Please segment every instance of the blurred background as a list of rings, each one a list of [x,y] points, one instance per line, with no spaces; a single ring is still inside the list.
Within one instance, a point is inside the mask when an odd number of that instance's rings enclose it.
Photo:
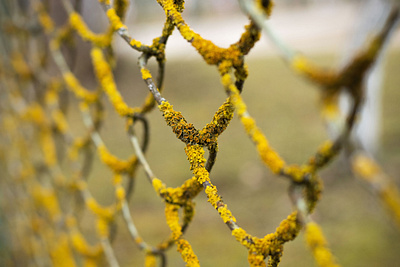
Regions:
[[[329,136],[319,115],[319,92],[317,88],[292,72],[269,41],[264,36],[246,58],[250,75],[245,83],[242,95],[250,113],[273,146],[288,163],[304,163]],[[334,254],[342,266],[397,266],[400,262],[400,231],[369,186],[353,177],[346,162],[340,157],[321,172],[324,183],[323,195],[312,218],[322,226]],[[219,154],[210,178],[241,226],[250,234],[260,237],[272,232],[293,209],[287,193],[289,184],[284,178],[274,176],[262,165],[255,148],[235,116],[228,128],[219,138]],[[277,2],[269,23],[283,41],[321,65],[335,68],[341,66],[356,48],[365,43],[371,33],[379,28],[381,22],[371,20],[368,14],[375,18],[379,17],[367,3],[374,7],[384,1],[349,1],[287,0]],[[226,96],[215,67],[207,65],[191,46],[175,31],[167,45],[166,55],[167,61],[163,96],[199,130],[208,123]],[[374,113],[378,115],[376,124],[363,132],[374,132],[371,149],[386,172],[400,187],[400,74],[400,31],[396,29],[376,71],[380,89],[376,97],[378,106]],[[185,235],[203,266],[247,266],[247,251],[233,237],[203,193],[196,198],[196,214]],[[237,0],[192,0],[186,2],[183,17],[192,29],[216,44],[225,47],[238,40],[249,19],[240,11]],[[184,144],[180,142],[166,125],[160,112],[156,109],[148,116],[150,123],[150,143],[146,157],[155,175],[171,187],[178,186],[192,176],[184,151]],[[165,222],[164,205],[154,192],[141,168],[136,178],[134,193],[129,205],[133,219],[142,237],[149,243],[155,245],[166,238],[170,231]],[[138,53],[130,48],[124,41],[116,37],[117,66],[114,72],[118,87],[129,106],[142,105],[148,89],[141,78],[137,63]],[[160,35],[165,16],[156,1],[140,0],[131,5],[126,22],[132,37],[147,44]],[[134,152],[125,133],[125,121],[119,117],[107,102],[106,115],[101,134],[111,152],[120,157],[126,158]],[[144,266],[144,255],[133,243],[121,218],[118,218],[118,233],[113,247],[121,266]],[[112,203],[114,195],[110,171],[96,159],[89,181],[91,193],[103,204]],[[302,234],[296,240],[285,245],[281,266],[315,266]],[[90,45],[81,43],[74,72],[86,86],[93,88],[95,84],[88,51]],[[83,14],[90,28],[99,32],[105,28],[107,21],[96,1],[83,1]],[[84,127],[76,104],[72,98],[68,118],[76,135]],[[167,253],[169,266],[185,266],[179,255],[174,247]],[[89,212],[82,218],[82,226],[89,234],[94,231]],[[154,77],[156,72],[156,62],[149,62]]]

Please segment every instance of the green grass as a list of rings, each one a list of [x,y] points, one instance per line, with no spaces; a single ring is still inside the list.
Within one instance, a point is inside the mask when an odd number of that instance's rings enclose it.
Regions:
[[[356,180],[349,173],[344,163],[339,159],[322,172],[326,189],[313,217],[322,227],[339,262],[346,266],[394,266],[400,262],[400,235],[393,225],[379,201],[363,183]],[[252,59],[248,61],[250,74],[242,94],[249,111],[265,134],[273,147],[290,163],[303,163],[327,137],[318,109],[318,89],[293,74],[279,58]],[[219,139],[219,151],[216,164],[211,174],[211,179],[243,228],[252,234],[261,237],[273,231],[292,210],[287,191],[288,183],[282,178],[273,176],[261,163],[254,147],[235,116],[229,127]],[[194,61],[167,62],[164,96],[197,128],[201,128],[210,121],[214,113],[226,97],[215,68],[208,66],[199,59]],[[202,192],[196,199],[196,215],[185,236],[192,245],[203,266],[247,266],[247,252],[231,235],[229,231]],[[155,110],[149,115],[151,138],[147,159],[156,176],[170,186],[178,186],[191,175],[182,144],[166,125],[159,111]],[[383,165],[399,184],[400,162],[400,122],[399,118],[400,80],[400,51],[390,52],[387,63],[383,97],[382,159]],[[140,169],[130,205],[134,220],[142,236],[151,244],[155,244],[167,237],[169,233],[163,213],[164,205],[156,195]],[[129,104],[139,106],[148,91],[140,79],[135,62],[123,59],[118,65],[116,77],[123,94]],[[127,157],[133,151],[124,132],[124,122],[108,106],[106,119],[101,134],[112,152],[121,157]],[[142,266],[144,257],[127,234],[126,227],[120,222],[114,248],[122,266]],[[104,203],[110,202],[113,196],[110,174],[97,158],[89,181],[91,192]],[[313,266],[313,260],[306,248],[302,233],[296,240],[286,245],[281,266]],[[173,247],[168,254],[169,266],[185,266]],[[328,66],[333,59],[328,54],[313,57]],[[71,111],[71,118],[78,120],[75,113]]]

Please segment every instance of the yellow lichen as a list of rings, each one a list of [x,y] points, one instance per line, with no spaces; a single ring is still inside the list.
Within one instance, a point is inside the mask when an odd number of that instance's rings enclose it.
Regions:
[[[291,65],[292,63],[292,66],[296,71],[303,72],[307,71],[310,67],[307,58],[301,55],[296,55],[292,60]]]
[[[256,254],[250,251],[249,252],[248,261],[250,265],[250,267],[265,267],[266,265],[264,260],[264,256],[262,255]]]
[[[45,12],[42,8],[40,8],[39,17],[39,21],[41,25],[44,29],[47,34],[52,33],[50,32],[54,31],[54,23],[52,19],[49,15],[49,14]]]
[[[235,217],[234,217],[229,209],[228,209],[226,204],[225,204],[217,209],[221,217],[225,224],[226,223],[230,221],[235,222],[237,222],[236,221]]]
[[[178,207],[177,205],[167,204],[166,203],[165,212],[166,220],[167,224],[171,230],[172,232],[172,238],[175,240],[177,240],[181,237],[182,233],[182,229],[180,225],[179,224],[179,220]]]
[[[216,208],[217,208],[217,203],[221,201],[221,199],[218,194],[217,189],[215,186],[211,185],[206,187],[205,192],[208,198],[208,202],[210,202],[213,207]]]
[[[92,48],[91,55],[93,64],[95,71],[96,76],[101,85],[103,89],[106,93],[110,101],[113,105],[116,111],[122,116],[129,116],[134,114],[138,109],[131,108],[124,102],[123,98],[117,88],[114,79],[111,68],[109,64],[105,59],[103,53],[100,48]]]
[[[23,54],[20,53],[15,51],[15,52],[12,53],[11,58],[11,65],[15,71],[22,79],[27,80],[31,79],[33,74],[31,68],[28,63],[24,58]]]
[[[86,24],[78,12],[72,12],[69,16],[69,20],[71,25],[82,38],[84,40],[92,42],[101,47],[108,46],[111,44],[112,38],[112,34],[111,36],[112,31],[108,30],[106,33],[102,34],[96,34],[91,31]]]
[[[58,199],[54,190],[53,189],[42,187],[44,186],[37,185],[32,189],[34,199],[36,203],[40,208],[44,208],[44,209],[49,215],[52,220],[55,221],[58,219],[61,214],[61,210],[60,208]]]
[[[152,181],[152,183],[154,190],[158,193],[160,193],[162,189],[165,189],[165,186],[160,179],[156,178],[155,177]]]
[[[78,230],[76,227],[73,227],[70,232],[70,239],[73,247],[75,251],[83,255],[95,258],[100,256],[103,252],[102,248],[100,244],[94,246],[90,246],[83,236]]]
[[[102,217],[99,217],[97,220],[97,230],[99,237],[104,238],[108,238],[110,234],[109,223],[110,222]]]
[[[321,113],[322,117],[327,120],[330,121],[338,120],[341,114],[340,113],[340,109],[338,105],[338,94],[332,94],[334,95],[329,95],[323,98]]]
[[[177,243],[177,249],[180,253],[183,259],[188,267],[200,267],[199,261],[197,257],[194,253],[191,246],[186,240],[182,239],[180,239]]]
[[[123,20],[127,11],[129,7],[130,1],[128,0],[115,0],[113,3],[114,7],[116,11],[116,14]]]
[[[41,132],[40,137],[40,141],[42,149],[45,159],[45,163],[49,166],[54,166],[57,162],[57,157],[55,144],[50,129],[46,129]]]
[[[156,267],[156,259],[155,255],[151,253],[147,253],[145,257],[145,267]]]
[[[70,90],[71,91],[75,94],[77,98],[84,100],[89,103],[97,101],[98,98],[98,94],[96,92],[92,92],[85,89],[71,72],[64,72],[63,75],[64,80]]]
[[[381,198],[387,207],[399,226],[400,226],[400,192],[396,186],[396,185],[392,183],[388,183],[381,191],[380,194]]]
[[[299,182],[303,181],[304,176],[305,174],[304,169],[297,165],[292,165],[284,168],[284,173],[292,177],[294,182]]]
[[[142,43],[140,41],[133,39],[130,41],[130,45],[133,47],[138,48],[142,47]]]
[[[122,186],[118,186],[115,193],[116,197],[118,201],[122,201],[125,200],[126,195],[125,190]]]
[[[152,76],[149,70],[145,68],[141,68],[142,79],[144,80],[151,79],[152,77]]]
[[[57,109],[58,110],[54,110],[51,114],[54,122],[57,127],[58,131],[62,133],[66,133],[68,130],[68,124],[63,112],[61,110]]]
[[[380,167],[372,160],[368,157],[361,154],[359,154],[354,158],[353,163],[353,168],[356,173],[364,177],[369,180],[372,180],[374,176],[378,174],[380,171]]]
[[[116,31],[122,28],[126,29],[127,28],[122,22],[120,18],[117,14],[114,8],[109,8],[106,13],[113,28]]]
[[[100,145],[98,148],[98,152],[101,160],[112,169],[117,173],[126,172],[128,172],[132,170],[136,161],[137,160],[135,156],[132,156],[130,159],[126,160],[122,160],[111,154],[108,150],[105,145]]]
[[[339,266],[335,261],[334,257],[330,251],[327,247],[327,243],[320,228],[317,224],[313,222],[308,222],[305,228],[305,236],[307,244],[310,248],[317,263],[319,267],[337,267]]]
[[[295,211],[290,214],[286,219],[282,221],[278,227],[277,227],[275,235],[277,236],[277,238],[283,242],[285,242],[293,240],[298,234],[301,228],[301,226],[298,220],[297,216],[297,212]]]
[[[93,197],[91,197],[85,200],[87,208],[90,210],[95,214],[102,218],[104,218],[108,220],[112,219],[115,212],[115,210],[112,206],[110,207],[103,207],[99,204],[97,202]]]

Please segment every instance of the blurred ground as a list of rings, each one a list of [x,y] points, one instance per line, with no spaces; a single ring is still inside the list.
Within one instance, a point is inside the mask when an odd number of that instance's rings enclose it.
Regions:
[[[250,75],[245,85],[243,96],[250,112],[266,135],[272,146],[290,163],[303,163],[328,136],[318,114],[318,89],[292,73],[278,56],[267,40],[261,40],[250,54],[248,62]],[[396,266],[400,261],[400,234],[379,202],[365,184],[354,179],[349,173],[345,163],[339,158],[321,173],[326,187],[323,196],[313,217],[323,228],[335,255],[343,266]],[[261,237],[275,230],[281,220],[291,212],[291,206],[287,191],[288,185],[284,179],[273,176],[261,163],[254,148],[236,117],[226,131],[219,139],[220,150],[211,178],[241,226],[250,233]],[[305,53],[318,63],[329,66],[336,66],[341,63],[341,55],[346,47],[359,10],[356,5],[340,4],[305,8],[297,7],[281,9],[277,6],[271,23],[275,30],[286,42]],[[198,128],[209,122],[215,111],[226,97],[215,68],[204,63],[191,46],[181,39],[176,31],[167,48],[167,62],[164,95],[184,116]],[[235,240],[202,193],[196,199],[196,215],[185,236],[198,256],[202,266],[247,266],[247,251]],[[398,30],[390,46],[390,51],[387,56],[383,95],[383,123],[381,148],[379,158],[387,172],[400,184],[400,123],[399,119],[400,79],[400,38]],[[175,138],[158,111],[154,110],[150,115],[151,140],[147,158],[156,176],[171,186],[177,186],[191,176],[182,143]],[[163,205],[140,170],[130,204],[133,219],[144,239],[153,245],[168,237],[169,230],[165,223]],[[238,39],[248,19],[244,15],[211,14],[204,20],[187,18],[189,25],[203,36],[224,47]],[[115,73],[119,88],[130,106],[140,105],[147,93],[147,89],[140,77],[136,62],[138,56],[121,41],[117,49],[118,63]],[[105,123],[101,133],[112,152],[123,158],[133,152],[124,131],[124,122],[108,107]],[[130,239],[124,226],[120,224],[114,247],[121,266],[143,266],[143,255]],[[295,241],[286,245],[281,266],[313,266],[313,261],[305,246],[302,234]],[[106,168],[97,162],[89,181],[91,191],[106,204],[113,194]],[[133,37],[145,43],[150,43],[152,38],[160,34],[163,21],[154,19],[145,24],[135,23],[134,17],[128,24]],[[185,266],[173,247],[168,254],[169,266]],[[77,119],[72,110],[71,119]]]

